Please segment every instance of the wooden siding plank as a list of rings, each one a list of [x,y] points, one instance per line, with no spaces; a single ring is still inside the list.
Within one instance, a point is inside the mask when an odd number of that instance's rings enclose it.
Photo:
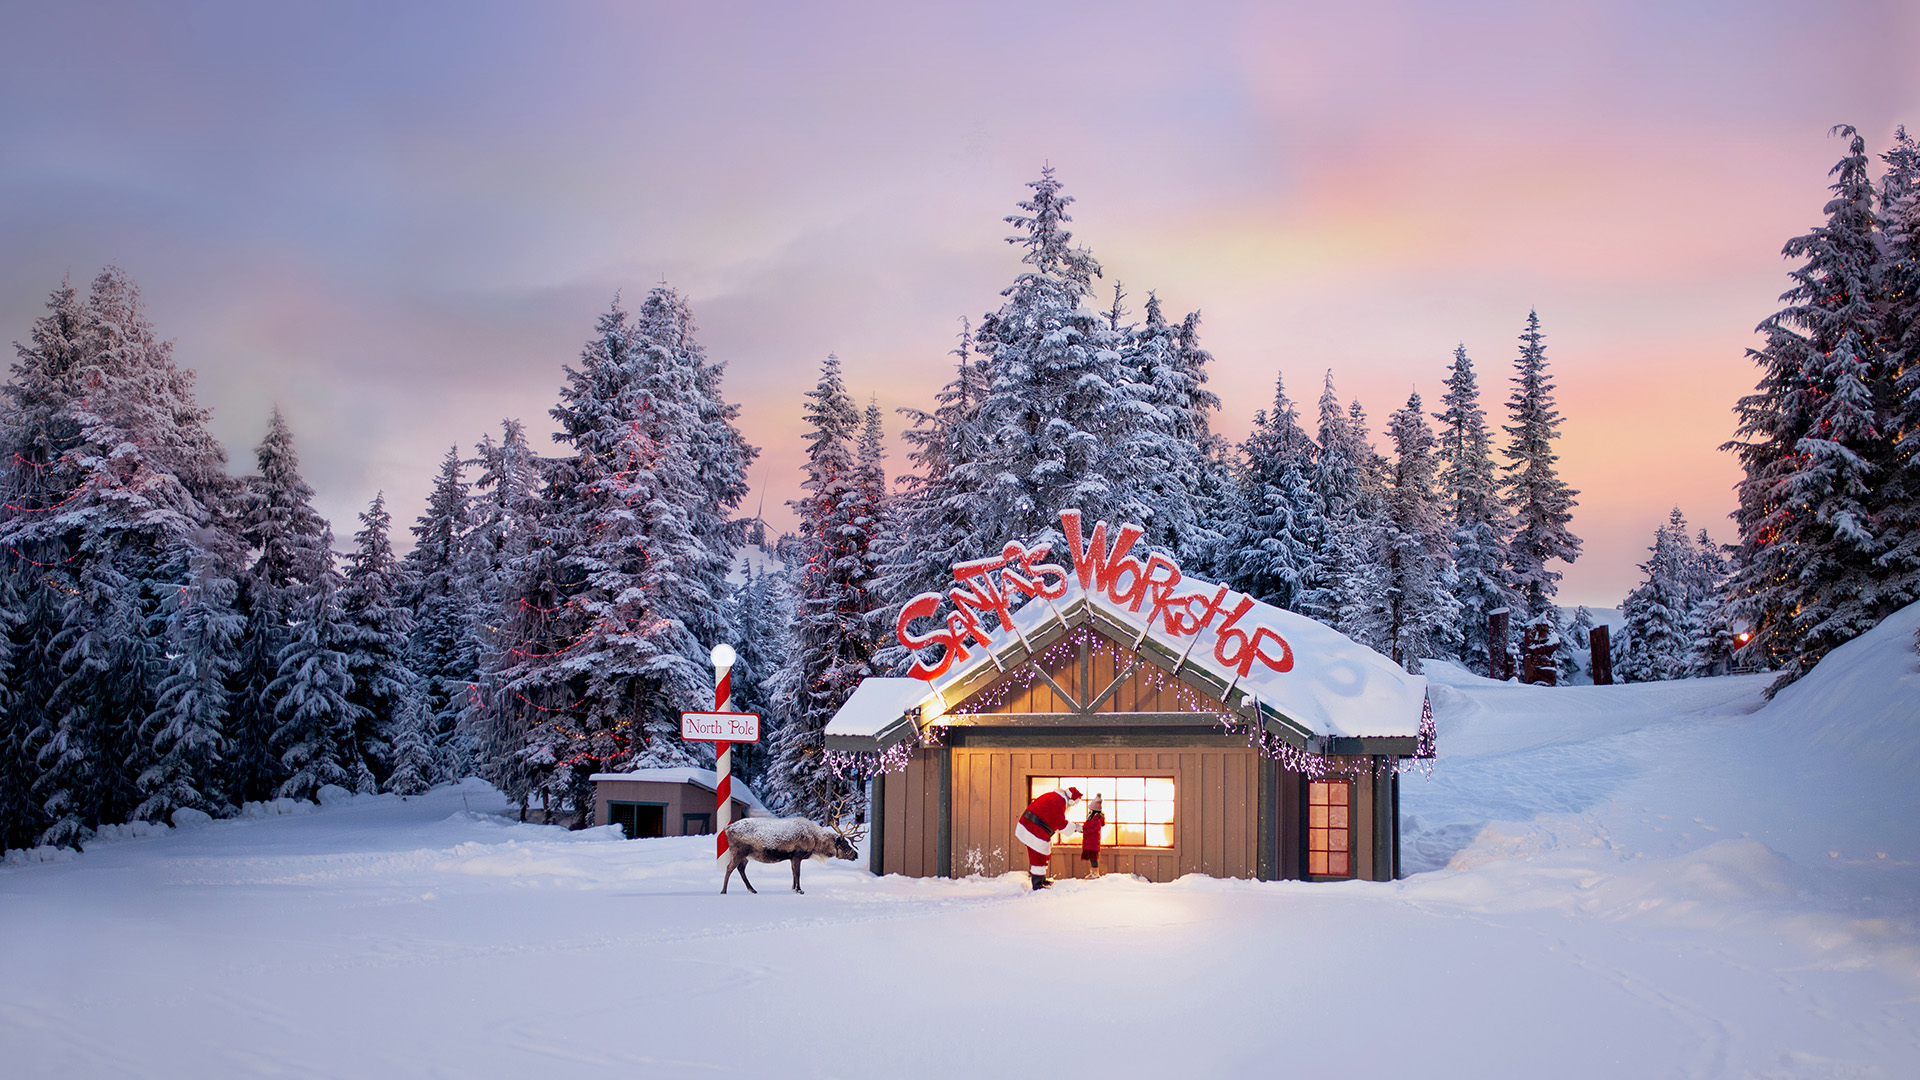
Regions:
[[[1228,876],[1238,878],[1249,877],[1247,836],[1248,812],[1246,765],[1246,754],[1228,753],[1223,755],[1223,871]]]
[[[883,835],[885,865],[889,873],[905,874],[905,840],[909,817],[908,813],[907,780],[904,772],[890,772],[884,775],[889,790],[884,807],[887,818],[887,825]]]
[[[1010,869],[1013,817],[1018,811],[1013,805],[1013,754],[1003,751],[995,751],[992,755],[993,767],[992,785],[989,795],[990,814],[988,827],[987,850],[991,853],[988,862],[988,873],[997,875]]]

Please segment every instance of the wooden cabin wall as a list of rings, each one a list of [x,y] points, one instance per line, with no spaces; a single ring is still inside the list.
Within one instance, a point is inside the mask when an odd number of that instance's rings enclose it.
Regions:
[[[942,819],[941,774],[948,751],[944,748],[921,748],[912,753],[905,771],[884,774],[885,790],[883,797],[881,837],[883,872],[919,877],[940,876],[940,823]]]
[[[1115,691],[1100,704],[1099,713],[1164,713],[1221,711],[1225,706],[1199,692],[1181,687],[1177,679],[1143,661]],[[1131,652],[1124,646],[1089,630],[1087,637],[1102,644],[1098,649],[1086,647],[1053,655],[1043,667],[1049,677],[1064,691],[1084,702],[1106,691],[1127,667]],[[1031,677],[1019,668],[955,706],[956,711],[986,714],[1051,714],[1075,712],[1075,704],[1061,697],[1044,679],[1032,678],[1029,685],[1019,686]],[[1020,689],[1007,688],[1009,681]]]
[[[1170,881],[1188,872],[1223,877],[1254,878],[1258,871],[1258,758],[1251,748],[1152,748],[1109,750],[965,747],[952,749],[952,873],[995,875],[1026,867],[1025,849],[1013,839],[1013,824],[1027,803],[1030,778],[1037,775],[1115,775],[1172,776],[1176,785],[1175,847],[1168,849],[1120,848],[1102,853],[1104,871],[1137,874],[1155,881]],[[1077,841],[1055,844],[1051,868],[1055,877],[1081,877],[1088,872]],[[892,788],[888,788],[890,827]]]

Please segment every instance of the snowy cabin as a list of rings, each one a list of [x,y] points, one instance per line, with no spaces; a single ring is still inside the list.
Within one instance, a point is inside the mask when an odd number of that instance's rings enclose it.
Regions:
[[[1033,795],[1066,784],[1104,796],[1103,869],[1165,882],[1189,873],[1254,879],[1389,880],[1400,875],[1398,776],[1410,758],[1432,756],[1433,740],[1426,680],[1318,622],[1182,573],[1173,559],[1131,554],[1139,527],[1097,525],[1083,538],[1077,511],[1062,514],[1068,557],[1011,542],[999,556],[957,566],[951,592],[923,594],[906,605],[896,629],[901,643],[918,651],[913,677],[865,679],[824,732],[829,752],[856,755],[877,772],[872,785],[872,871],[917,876],[996,875],[1025,865],[1012,828]],[[1054,844],[1052,875],[1065,878],[1086,874],[1078,842]]]
[[[590,776],[595,786],[595,825],[618,824],[629,839],[714,833],[714,817],[717,807],[717,780],[715,770],[687,767],[641,769],[618,773],[600,773]],[[731,820],[769,813],[756,795],[736,777],[731,784]]]

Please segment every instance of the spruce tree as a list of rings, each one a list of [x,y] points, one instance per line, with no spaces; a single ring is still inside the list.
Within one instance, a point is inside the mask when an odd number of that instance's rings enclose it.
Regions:
[[[231,811],[224,760],[228,743],[225,727],[230,709],[229,680],[239,668],[246,619],[234,607],[240,590],[236,578],[241,563],[240,554],[232,545],[195,550],[190,562],[191,581],[171,599],[167,635],[167,672],[159,684],[157,702],[144,730],[155,760],[138,779],[145,798],[135,812],[142,819],[168,821],[180,807],[216,815]]]
[[[1509,582],[1529,619],[1551,612],[1561,573],[1548,567],[1549,561],[1573,562],[1581,552],[1581,542],[1568,528],[1578,493],[1560,480],[1555,465],[1559,458],[1553,447],[1562,419],[1557,411],[1538,314],[1530,310],[1507,408],[1514,423],[1502,426],[1509,436],[1502,485],[1504,501],[1514,527],[1508,542]]]
[[[1877,428],[1888,444],[1882,452],[1886,462],[1870,493],[1881,549],[1874,569],[1883,576],[1881,607],[1889,608],[1920,599],[1920,146],[1903,127],[1897,129],[1895,146],[1883,156],[1888,167],[1882,189],[1880,261],[1876,278],[1876,321],[1881,340],[1881,359],[1874,383]]]
[[[1849,141],[1847,154],[1835,167],[1825,223],[1785,244],[1783,255],[1804,261],[1792,274],[1795,285],[1780,297],[1788,305],[1759,326],[1767,344],[1748,353],[1763,370],[1756,392],[1737,403],[1738,436],[1724,447],[1736,451],[1745,472],[1735,517],[1740,529],[1738,611],[1754,624],[1755,648],[1781,667],[1774,691],[1797,678],[1829,651],[1867,629],[1912,597],[1903,576],[1881,558],[1896,548],[1875,515],[1876,489],[1896,473],[1893,442],[1878,424],[1874,389],[1900,380],[1888,377],[1880,319],[1874,305],[1878,255],[1874,198],[1864,141],[1850,126],[1835,130]]]
[[[469,743],[460,737],[459,722],[469,704],[469,689],[478,683],[476,627],[477,576],[468,558],[470,522],[468,489],[463,477],[464,464],[455,446],[449,449],[428,499],[426,510],[411,528],[415,544],[403,561],[413,617],[407,648],[407,664],[417,677],[428,764],[415,766],[423,784],[464,775],[471,766]]]
[[[355,787],[358,773],[356,737],[365,711],[349,699],[353,689],[349,652],[350,630],[340,604],[341,579],[333,564],[331,529],[323,528],[317,544],[301,548],[288,606],[290,639],[280,650],[276,677],[266,688],[265,699],[272,703],[276,727],[270,742],[285,776],[274,793],[280,797],[313,801],[323,786]]]
[[[287,777],[282,751],[274,743],[283,722],[274,685],[281,679],[282,655],[294,638],[290,632],[296,600],[319,583],[310,575],[331,570],[330,529],[311,504],[313,492],[301,475],[291,430],[277,406],[270,414],[267,432],[256,450],[257,474],[248,478],[243,502],[241,536],[256,555],[242,582],[239,606],[248,619],[241,647],[241,665],[232,678],[228,791],[237,799],[258,801],[276,796]]]
[[[919,593],[952,587],[951,565],[980,555],[994,539],[981,525],[988,519],[986,449],[979,411],[986,395],[986,365],[974,355],[970,330],[963,319],[958,344],[951,354],[956,357],[955,375],[936,396],[936,410],[901,409],[911,423],[904,435],[915,470],[901,476],[893,499],[889,534],[882,537],[878,586],[886,605],[881,622],[891,625],[906,602]],[[898,673],[911,663],[910,653],[895,641],[888,641],[875,656],[881,670]]]
[[[1128,473],[1116,510],[1124,519],[1142,523],[1148,530],[1143,540],[1153,546],[1178,553],[1213,550],[1222,539],[1197,502],[1210,427],[1209,414],[1219,407],[1218,397],[1204,387],[1211,357],[1199,344],[1199,315],[1193,312],[1177,325],[1168,322],[1157,297],[1149,293],[1143,326],[1120,328],[1120,292],[1116,284],[1115,305],[1109,317],[1110,327],[1120,332],[1123,411],[1132,420],[1120,427]]]
[[[794,597],[783,568],[757,569],[749,562],[741,569],[742,580],[735,586],[730,603],[730,620],[735,629],[737,660],[731,673],[734,707],[740,711],[758,713],[762,719],[761,743],[735,747],[735,769],[759,790],[767,770],[767,761],[782,729],[788,721],[797,693],[782,683],[782,673],[798,667],[790,662],[797,651],[794,627],[796,612]]]
[[[1134,470],[1124,448],[1137,397],[1120,362],[1120,334],[1087,304],[1099,266],[1088,251],[1072,246],[1066,210],[1072,201],[1048,167],[1030,187],[1034,192],[1007,221],[1017,229],[1008,242],[1023,247],[1022,262],[1028,267],[1005,292],[1006,302],[980,324],[975,343],[988,359],[986,392],[982,404],[984,499],[973,528],[996,544],[1009,537],[1038,537],[1056,532],[1059,510],[1078,507],[1092,520],[1122,516]]]
[[[793,504],[799,519],[802,554],[795,681],[797,693],[790,715],[776,736],[771,763],[770,794],[785,811],[818,818],[849,791],[827,764],[824,754],[824,726],[864,678],[875,673],[872,660],[878,641],[874,581],[878,559],[873,547],[870,469],[856,458],[855,438],[861,419],[844,387],[837,358],[829,354],[805,408],[808,451],[804,497]]]
[[[1256,411],[1250,438],[1241,445],[1237,508],[1229,528],[1231,537],[1219,568],[1227,582],[1265,602],[1290,610],[1301,610],[1303,595],[1314,569],[1314,547],[1327,528],[1310,483],[1317,449],[1299,425],[1296,408],[1286,394],[1282,375],[1276,373],[1273,409]]]
[[[224,453],[206,429],[207,414],[192,398],[192,380],[148,322],[136,288],[123,272],[110,267],[95,278],[85,298],[64,284],[18,354],[1,424],[10,461],[0,527],[15,598],[13,664],[8,743],[32,752],[34,817],[45,843],[78,844],[102,824],[126,821],[144,802],[139,778],[153,761],[154,748],[144,729],[164,674],[169,602],[183,586],[195,550],[219,539],[232,486],[224,474]]]
[[[1435,485],[1438,463],[1434,455],[1435,439],[1426,422],[1419,393],[1413,392],[1404,408],[1392,414],[1388,431],[1394,447],[1392,473],[1385,497],[1381,546],[1385,573],[1386,637],[1389,657],[1413,674],[1420,672],[1419,659],[1456,653],[1459,604],[1453,594],[1455,580],[1448,553],[1448,532]]]
[[[365,794],[380,790],[393,768],[394,740],[402,723],[417,723],[412,700],[418,680],[406,661],[412,618],[403,601],[411,586],[405,569],[394,555],[389,536],[391,520],[381,492],[360,516],[361,526],[341,590],[343,643],[353,687],[347,696],[357,710],[353,740],[355,789]],[[440,778],[436,772],[424,778],[429,785]]]
[[[1514,599],[1504,580],[1508,560],[1508,517],[1500,497],[1489,433],[1471,360],[1462,345],[1456,347],[1441,411],[1433,416],[1439,425],[1436,452],[1440,465],[1440,494],[1457,581],[1454,589],[1462,611],[1457,631],[1460,658],[1471,670],[1489,672],[1487,622],[1490,611],[1513,607]]]

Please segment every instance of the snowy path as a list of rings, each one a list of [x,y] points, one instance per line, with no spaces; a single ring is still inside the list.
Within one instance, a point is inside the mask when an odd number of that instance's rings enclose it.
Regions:
[[[1916,609],[1761,712],[1757,678],[1611,688],[1522,689],[1437,671],[1436,709],[1443,753],[1431,781],[1407,778],[1409,879],[1391,884],[1076,881],[1030,896],[1019,880],[875,880],[849,863],[806,865],[806,897],[788,893],[784,867],[759,868],[760,895],[720,895],[706,838],[628,842],[502,821],[497,796],[476,783],[411,800],[364,800],[296,816],[231,822],[97,846],[70,862],[0,868],[0,1055],[6,1076],[968,1076],[1084,1069],[1091,1075],[1288,1075],[1520,1077],[1906,1077],[1920,1075],[1920,795],[1920,675],[1909,650]]]

